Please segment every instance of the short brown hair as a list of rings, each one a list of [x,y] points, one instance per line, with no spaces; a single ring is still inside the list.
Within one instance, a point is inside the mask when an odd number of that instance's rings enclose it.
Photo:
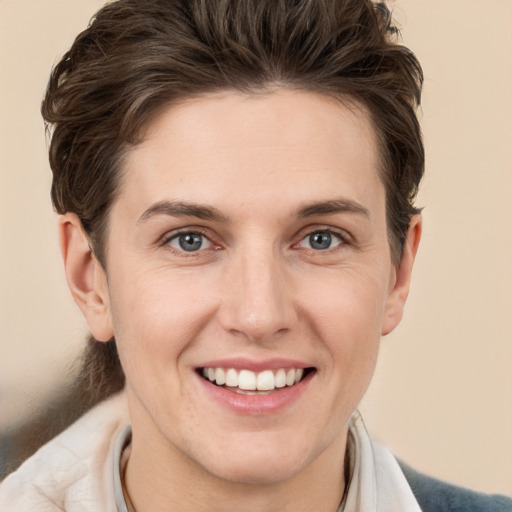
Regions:
[[[96,257],[105,267],[105,240],[108,227],[108,212],[119,190],[124,150],[139,142],[147,125],[167,105],[185,98],[220,90],[233,90],[251,93],[275,86],[313,91],[337,97],[354,99],[367,109],[379,140],[381,160],[381,177],[385,186],[388,234],[393,262],[398,264],[411,216],[417,212],[414,201],[424,169],[424,150],[416,110],[420,101],[422,78],[421,67],[412,52],[398,42],[389,11],[384,4],[363,0],[119,0],[108,4],[96,14],[88,28],[77,37],[71,48],[53,70],[42,107],[42,113],[51,134],[50,161],[53,173],[52,200],[58,213],[73,212],[77,214],[90,238]],[[114,367],[118,385],[107,382],[103,392],[96,388],[96,398],[100,399],[122,385],[122,377],[113,339],[108,347],[99,348],[97,343],[92,343],[84,368],[97,373]],[[102,349],[106,357],[98,357]]]

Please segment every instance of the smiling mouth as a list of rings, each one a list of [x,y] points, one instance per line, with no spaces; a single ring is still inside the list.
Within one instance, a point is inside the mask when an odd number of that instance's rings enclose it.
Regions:
[[[204,367],[197,370],[199,374],[206,380],[217,386],[239,394],[254,395],[268,394],[280,390],[292,387],[302,381],[307,376],[316,371],[314,367],[308,368],[284,368],[273,370],[269,369],[260,372],[256,372],[246,369],[239,370],[232,368],[227,369],[218,367]]]

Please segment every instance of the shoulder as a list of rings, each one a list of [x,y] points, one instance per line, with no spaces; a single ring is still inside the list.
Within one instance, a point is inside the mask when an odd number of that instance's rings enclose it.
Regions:
[[[408,482],[411,489],[423,512],[512,512],[512,499],[499,495],[490,495],[459,487],[422,474],[416,471],[403,462],[399,460],[397,460]]]
[[[111,510],[97,505],[110,498],[108,490],[113,472],[110,467],[113,463],[113,452],[116,438],[128,423],[128,417],[124,395],[116,396],[96,406],[62,433],[41,448],[0,484],[0,510],[4,512],[21,510],[26,511],[47,511],[74,510],[87,511]]]

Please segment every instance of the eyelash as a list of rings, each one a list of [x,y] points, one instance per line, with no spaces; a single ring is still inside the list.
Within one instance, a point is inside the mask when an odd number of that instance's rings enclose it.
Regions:
[[[294,245],[299,246],[303,243],[309,239],[311,242],[311,237],[316,234],[328,235],[332,239],[338,239],[339,243],[333,247],[329,247],[324,249],[315,249],[310,247],[306,248],[316,253],[325,253],[337,250],[340,246],[344,246],[349,244],[348,237],[341,232],[337,230],[330,228],[326,227],[324,228],[318,228],[308,231],[301,239],[299,243]]]
[[[187,251],[184,249],[179,249],[171,246],[171,242],[179,239],[179,237],[186,235],[199,235],[202,239],[202,245],[205,240],[215,248],[219,248],[218,247],[205,232],[200,229],[184,229],[177,232],[174,232],[168,236],[165,236],[162,238],[161,245],[169,248],[181,256],[188,257],[194,256],[196,254],[205,250],[201,247],[198,251]]]
[[[182,257],[192,257],[209,249],[215,250],[220,248],[202,229],[184,229],[173,233],[168,236],[163,236],[161,245],[169,248]],[[310,247],[302,247],[316,254],[323,253],[327,254],[338,249],[343,246],[350,245],[349,238],[346,234],[337,230],[328,227],[320,228],[310,229],[302,235],[298,243],[293,244],[293,247],[301,247],[301,244],[305,242],[316,234],[328,235],[329,237],[337,239],[340,242],[333,247],[328,247],[324,249],[317,249]],[[172,247],[171,242],[176,240],[185,235],[199,235],[202,239],[202,246],[206,240],[211,246],[204,248],[201,246],[198,250],[188,251],[182,248]]]

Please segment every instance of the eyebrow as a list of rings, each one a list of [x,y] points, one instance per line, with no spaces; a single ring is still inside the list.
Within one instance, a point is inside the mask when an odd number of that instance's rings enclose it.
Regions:
[[[349,199],[341,198],[326,201],[307,204],[298,210],[298,218],[305,218],[320,215],[324,215],[342,213],[352,213],[370,218],[369,210],[358,203]]]
[[[163,215],[177,217],[195,217],[200,219],[221,222],[226,222],[227,218],[218,210],[216,208],[188,202],[172,201],[163,200],[154,204],[146,210],[144,212],[139,218],[137,222],[140,223],[158,215]]]
[[[139,218],[137,223],[143,222],[155,216],[162,215],[177,217],[191,217],[218,222],[227,222],[228,218],[217,209],[213,207],[189,202],[163,200],[156,203],[149,207]],[[303,218],[312,217],[318,215],[325,215],[341,213],[353,213],[367,217],[370,216],[369,211],[357,202],[343,198],[339,199],[309,203],[302,207],[297,212],[297,218]]]

